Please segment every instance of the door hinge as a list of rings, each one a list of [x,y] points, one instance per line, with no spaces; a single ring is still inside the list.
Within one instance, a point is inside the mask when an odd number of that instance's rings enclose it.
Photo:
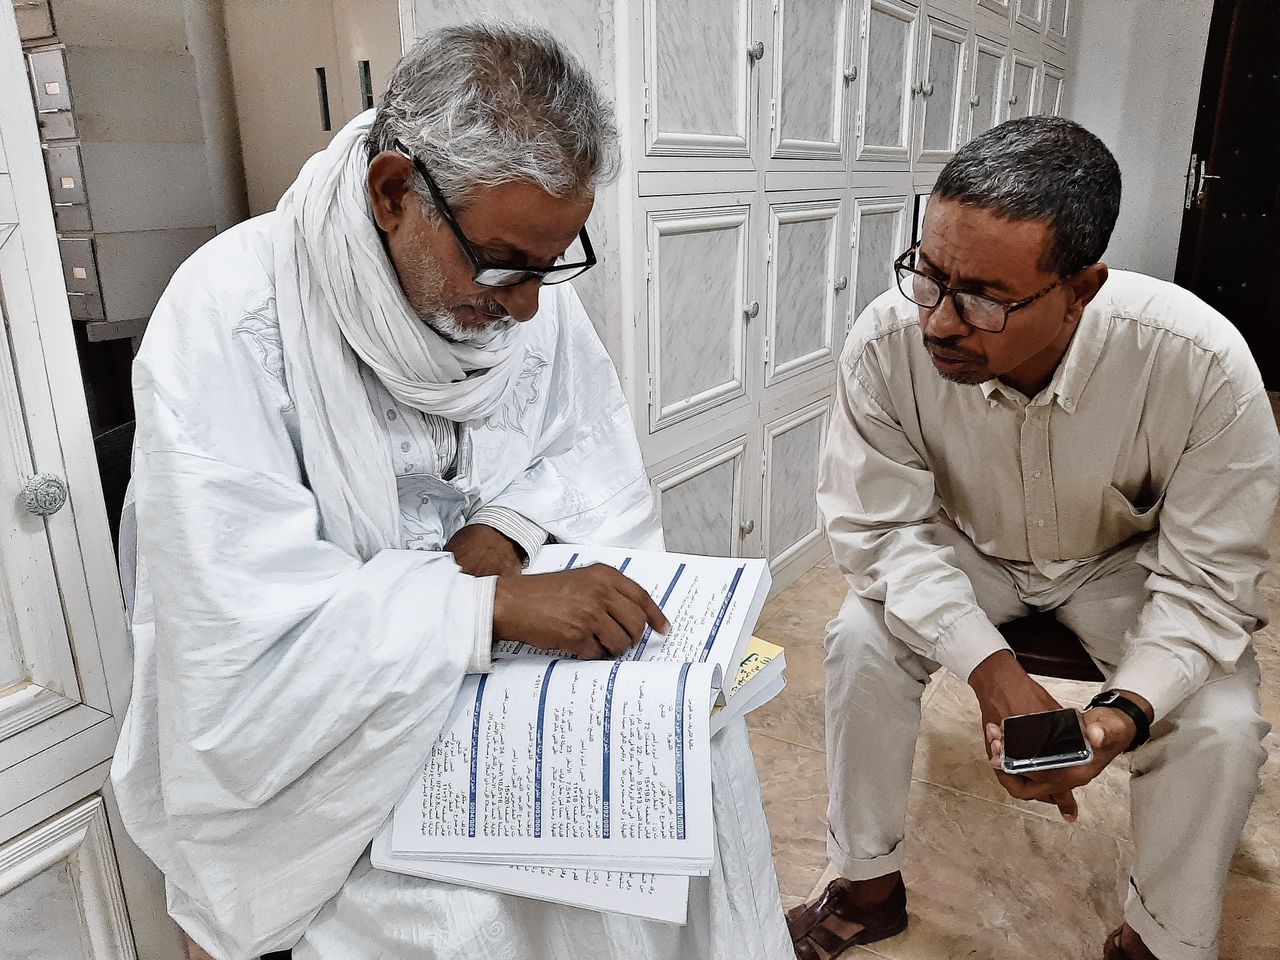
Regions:
[[[642,118],[647,123],[650,119],[651,112],[650,101],[650,85],[646,80],[642,85],[643,101],[643,109]]]
[[[651,279],[653,275],[653,266],[652,251],[650,248],[646,248],[645,253],[645,275],[647,279]]]
[[[863,113],[859,109],[855,135],[856,139],[860,144],[863,138],[864,122]]]
[[[766,336],[764,339],[764,362],[767,366],[770,362],[771,350],[771,342],[770,338]]]
[[[761,463],[761,477],[763,478],[767,477],[768,467],[768,454],[767,451],[762,452]]]
[[[647,401],[650,407],[652,407],[655,399],[655,379],[653,374],[649,374],[647,378]]]
[[[771,98],[770,103],[770,130],[772,131],[776,129],[777,125],[777,102],[776,98]]]
[[[766,248],[766,262],[768,263],[773,261],[774,244],[774,238],[772,234],[770,234],[767,239]]]
[[[868,35],[869,21],[869,15],[870,5],[866,4],[862,10],[860,20],[860,36],[865,39]]]

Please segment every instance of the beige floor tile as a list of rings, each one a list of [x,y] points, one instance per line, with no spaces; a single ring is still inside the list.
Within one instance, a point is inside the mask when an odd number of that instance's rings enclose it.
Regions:
[[[1220,960],[1275,960],[1280,954],[1280,887],[1255,880],[1233,875],[1229,879],[1224,899],[1223,919],[1220,934]]]
[[[1233,870],[1246,876],[1275,884],[1280,884],[1280,732],[1274,732],[1265,739],[1270,757],[1261,770],[1261,785],[1232,864]],[[1280,673],[1271,675],[1280,682]]]
[[[911,924],[905,934],[869,947],[875,953],[892,960],[954,960],[963,956],[988,960],[1024,960],[1029,957],[1069,960],[1098,957],[1105,934],[1119,922],[1129,851],[1127,844],[1095,832],[1034,816],[928,784],[914,783],[909,814],[909,842],[904,867]]]
[[[780,636],[771,629],[761,635],[786,647],[786,687],[776,698],[747,716],[747,725],[752,732],[766,734],[779,739],[820,751],[825,749],[824,689],[825,685],[824,652],[821,646],[810,642],[791,642],[795,639],[792,635]]]
[[[751,734],[751,744],[759,774],[764,810],[770,828],[776,873],[785,907],[803,901],[826,865],[826,816],[827,794],[823,754],[760,734]]]

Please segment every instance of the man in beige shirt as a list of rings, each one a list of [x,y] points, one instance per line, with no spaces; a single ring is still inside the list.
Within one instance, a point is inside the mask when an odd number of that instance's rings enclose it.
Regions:
[[[1098,138],[1066,119],[1034,117],[1005,123],[962,148],[938,178],[919,243],[898,260],[898,287],[875,300],[857,321],[840,360],[837,400],[818,487],[836,560],[852,588],[827,637],[830,860],[840,875],[821,900],[788,917],[798,958],[828,958],[850,945],[889,937],[906,926],[902,863],[905,809],[924,686],[940,665],[967,681],[977,695],[984,727],[973,746],[999,757],[1002,719],[1059,707],[1053,697],[1021,668],[995,626],[1037,610],[1050,610],[1078,635],[1108,682],[1084,717],[1092,763],[1028,776],[996,775],[1013,797],[1055,803],[1069,821],[1076,817],[1072,789],[1085,786],[1122,752],[1131,750],[1133,831],[1136,849],[1122,925],[1102,947],[1108,959],[1208,960],[1215,956],[1225,874],[1256,791],[1268,725],[1258,716],[1258,670],[1250,638],[1266,617],[1259,590],[1280,465],[1275,421],[1255,363],[1232,324],[1186,290],[1099,263],[1118,214],[1121,174]]]

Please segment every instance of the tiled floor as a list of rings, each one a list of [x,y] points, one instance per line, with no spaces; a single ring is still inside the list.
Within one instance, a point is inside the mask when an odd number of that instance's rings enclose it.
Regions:
[[[908,851],[904,868],[911,923],[906,933],[848,957],[875,955],[892,960],[1019,960],[1030,957],[1058,960],[1099,960],[1104,936],[1120,922],[1120,900],[1132,851],[1128,827],[1128,783],[1123,770],[1111,770],[1077,794],[1081,816],[1074,826],[1061,821],[1050,806],[1014,802],[997,784],[983,758],[975,700],[966,684],[940,671],[926,691],[908,815]],[[828,561],[768,604],[756,633],[786,647],[788,686],[778,698],[748,717],[784,905],[788,908],[810,897],[830,875],[825,855],[826,786],[823,724],[823,634],[845,593],[844,581]],[[1280,952],[1280,735],[1274,731],[1266,740],[1271,757],[1229,879],[1222,927],[1221,960],[1276,960]],[[1280,598],[1279,559],[1265,584],[1274,622],[1254,639],[1263,671],[1262,713],[1280,729]],[[1097,689],[1092,685],[1050,680],[1050,689],[1062,702],[1083,705]],[[1273,529],[1273,556],[1280,558],[1280,524]]]

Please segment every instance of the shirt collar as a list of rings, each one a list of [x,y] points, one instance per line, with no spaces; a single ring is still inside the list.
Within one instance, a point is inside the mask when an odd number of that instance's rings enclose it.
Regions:
[[[1081,395],[1100,358],[1108,327],[1111,299],[1104,285],[1084,310],[1071,341],[1048,386],[1042,393],[1047,402],[1056,401],[1065,412],[1072,413],[1076,409]],[[991,400],[996,392],[1013,399],[1025,399],[1015,390],[995,377],[980,384],[985,398]]]

